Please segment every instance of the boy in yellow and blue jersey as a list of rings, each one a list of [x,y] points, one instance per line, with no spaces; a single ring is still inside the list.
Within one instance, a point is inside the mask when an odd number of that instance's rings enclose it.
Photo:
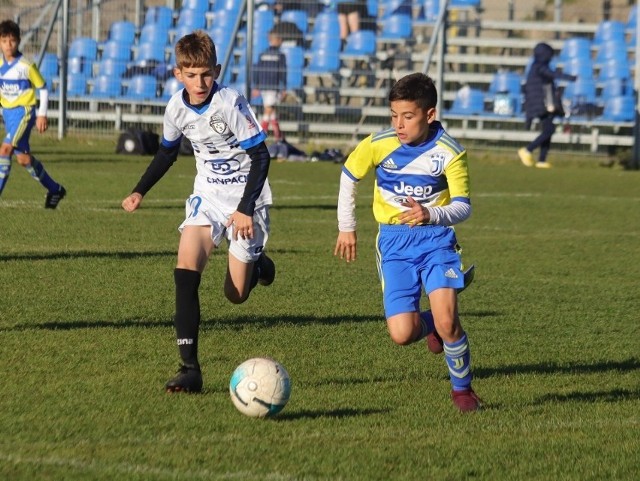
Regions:
[[[18,163],[25,167],[32,177],[47,189],[45,208],[55,209],[66,194],[64,187],[53,180],[46,171],[42,163],[31,154],[29,142],[30,133],[34,125],[41,134],[48,128],[47,114],[48,100],[48,92],[45,87],[45,82],[35,64],[25,59],[19,49],[21,35],[19,26],[12,20],[0,21],[0,47],[2,51],[0,62],[0,103],[5,126],[6,134],[0,146],[0,195],[8,180],[11,169],[11,156],[15,153]],[[36,89],[39,89],[39,106],[36,114]]]
[[[399,345],[407,345],[426,338],[430,349],[437,352],[432,345],[441,342],[450,376],[453,402],[460,411],[476,411],[482,403],[471,387],[470,351],[468,339],[458,317],[457,294],[466,285],[456,236],[452,226],[467,219],[471,213],[469,178],[466,150],[448,134],[436,119],[437,91],[431,77],[415,72],[400,79],[389,92],[392,127],[364,138],[349,156],[342,169],[338,206],[338,223],[339,231],[334,254],[349,262],[356,260],[357,248],[355,205],[357,183],[371,171],[375,171],[373,214],[380,227],[376,242],[378,270],[383,290],[383,301],[387,326],[391,339]],[[427,293],[431,308],[428,312],[419,312],[422,289]]]

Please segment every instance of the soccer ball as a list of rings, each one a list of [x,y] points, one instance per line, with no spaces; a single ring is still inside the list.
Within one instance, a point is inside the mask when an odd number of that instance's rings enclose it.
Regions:
[[[234,405],[242,413],[251,417],[261,418],[274,416],[281,411],[289,400],[291,388],[289,375],[284,367],[275,360],[268,358],[252,358],[239,365],[232,374],[230,382],[230,395]]]

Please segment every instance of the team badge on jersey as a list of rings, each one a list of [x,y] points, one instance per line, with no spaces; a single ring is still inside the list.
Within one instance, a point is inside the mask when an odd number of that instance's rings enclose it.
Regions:
[[[224,133],[227,128],[227,124],[224,121],[221,116],[217,115],[213,115],[210,119],[209,124],[212,129],[216,132],[221,135]]]
[[[439,151],[435,153],[431,154],[430,158],[431,164],[431,175],[437,176],[441,175],[444,169],[444,163],[446,159],[445,155]]]

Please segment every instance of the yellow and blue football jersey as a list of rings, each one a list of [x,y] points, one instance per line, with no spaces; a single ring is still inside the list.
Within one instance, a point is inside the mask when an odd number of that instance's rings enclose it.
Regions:
[[[26,59],[21,55],[8,63],[4,58],[0,56],[0,103],[3,108],[25,107],[34,106],[36,103],[36,94],[35,89],[39,89],[45,87],[45,81],[34,63]]]
[[[373,211],[376,221],[382,224],[399,224],[398,216],[408,209],[403,203],[409,195],[424,207],[433,207],[449,205],[452,200],[470,203],[469,179],[466,150],[446,132],[438,121],[432,123],[429,139],[423,143],[415,146],[401,143],[398,139],[394,129],[390,128],[371,135],[362,141],[350,155],[343,167],[343,172],[356,182],[364,178],[371,169],[375,168],[376,176],[374,190]]]

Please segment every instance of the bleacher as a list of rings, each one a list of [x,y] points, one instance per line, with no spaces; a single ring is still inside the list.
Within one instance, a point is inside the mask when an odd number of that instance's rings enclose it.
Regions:
[[[282,128],[289,139],[298,142],[324,138],[352,140],[390,124],[385,99],[392,80],[412,71],[426,71],[438,80],[442,103],[440,117],[454,136],[464,139],[521,143],[535,136],[535,132],[524,130],[520,86],[524,81],[534,44],[544,40],[556,50],[555,67],[579,76],[577,83],[561,82],[566,119],[554,142],[583,146],[593,151],[612,146],[630,146],[633,142],[631,131],[636,116],[633,83],[635,67],[635,8],[629,8],[626,21],[572,22],[512,21],[484,18],[480,0],[450,0],[444,55],[427,56],[439,13],[439,0],[368,0],[369,26],[351,34],[343,44],[339,39],[337,11],[328,6],[311,12],[299,8],[274,12],[274,0],[258,2],[254,17],[253,61],[266,46],[266,32],[282,21],[296,24],[302,35],[285,42],[284,50],[289,59],[289,96],[279,107]],[[217,44],[219,61],[224,65],[221,81],[246,93],[246,14],[239,9],[240,2],[228,0],[186,0],[175,11],[163,6],[146,7],[141,25],[123,19],[112,21],[104,38],[76,37],[70,40],[67,67],[68,118],[113,123],[117,130],[130,123],[160,125],[163,106],[170,94],[179,88],[171,73],[174,61],[173,46],[181,36],[197,28],[205,29]],[[49,51],[41,60],[41,69],[52,92],[52,109],[60,95],[59,60]],[[250,99],[260,110],[260,98]]]

